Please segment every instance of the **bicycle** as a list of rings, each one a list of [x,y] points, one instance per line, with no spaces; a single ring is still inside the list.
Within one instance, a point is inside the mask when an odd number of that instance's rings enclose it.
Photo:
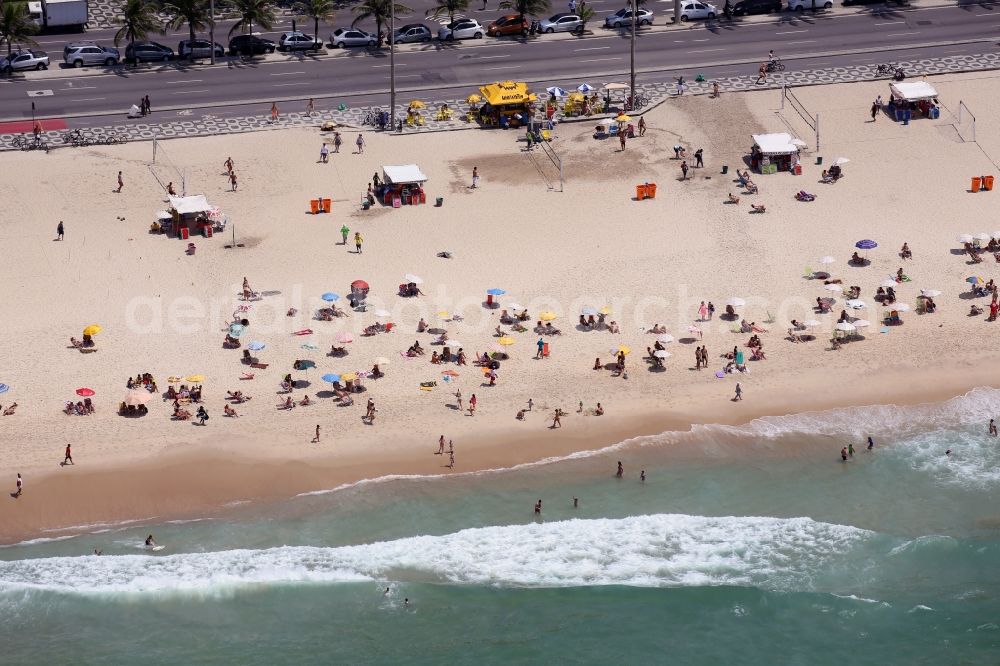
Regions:
[[[876,77],[883,76],[890,76],[894,75],[898,68],[896,64],[880,64],[876,66],[875,75]]]
[[[776,59],[768,62],[766,70],[769,74],[776,71],[785,71],[785,65],[781,61]]]
[[[649,98],[641,95],[635,95],[627,100],[625,105],[627,110],[637,110],[642,108],[650,103]]]
[[[378,125],[379,119],[381,117],[382,111],[381,109],[373,109],[366,114],[363,119],[362,124],[375,126]]]
[[[116,145],[123,144],[128,142],[128,135],[124,132],[119,132],[115,133],[110,133],[103,137],[102,142],[106,145]]]
[[[94,141],[82,132],[79,128],[65,133],[62,138],[62,142],[67,145],[71,144],[75,147],[85,147],[90,145]]]
[[[38,150],[43,150],[48,154],[49,148],[47,141],[41,136],[31,136],[22,134],[15,136],[12,140],[12,146],[23,151]]]

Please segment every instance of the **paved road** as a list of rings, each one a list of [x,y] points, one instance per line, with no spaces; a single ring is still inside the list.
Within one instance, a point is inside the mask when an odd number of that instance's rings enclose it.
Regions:
[[[1000,9],[979,5],[968,8],[949,7],[810,16],[787,15],[750,22],[697,23],[682,29],[659,27],[641,34],[637,43],[639,82],[666,81],[679,74],[715,76],[753,75],[769,49],[774,48],[790,68],[809,69],[996,50],[1000,34]],[[0,84],[0,119],[30,118],[30,100],[35,100],[40,116],[67,117],[76,114],[115,113],[113,117],[80,119],[70,124],[88,125],[122,121],[121,113],[144,94],[151,95],[154,110],[195,108],[193,116],[264,113],[273,99],[284,99],[286,111],[301,107],[303,98],[316,96],[318,109],[339,104],[388,103],[388,53],[368,53],[362,50],[315,57],[280,56],[247,66],[236,60],[216,67],[169,65],[136,72],[105,73],[51,70],[42,78]],[[627,79],[629,43],[625,36],[596,27],[593,35],[577,38],[563,35],[521,40],[479,40],[456,44],[400,45],[396,60],[400,105],[413,96],[459,97],[484,82],[510,78],[574,87],[584,80],[594,84]],[[52,93],[28,98],[39,91]]]

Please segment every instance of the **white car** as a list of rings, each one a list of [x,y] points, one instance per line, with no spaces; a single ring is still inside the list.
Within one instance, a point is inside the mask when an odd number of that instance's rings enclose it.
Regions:
[[[351,28],[338,28],[330,34],[330,44],[335,48],[355,47],[356,46],[374,47],[377,43],[377,36],[364,31]]]
[[[630,8],[624,8],[613,14],[606,17],[604,22],[606,27],[615,29],[631,26],[632,13]],[[653,24],[653,14],[650,10],[643,8],[639,8],[636,14],[636,26],[649,25]]]
[[[487,30],[476,19],[464,18],[455,21],[439,29],[438,34],[438,40],[473,39],[482,39]]]
[[[714,19],[718,15],[718,11],[716,7],[712,5],[694,0],[687,0],[681,3],[681,8],[680,21],[684,22],[689,20],[706,19]]]
[[[321,42],[310,35],[297,31],[292,32],[283,32],[279,39],[277,47],[279,51],[310,50],[318,50],[323,47]]]
[[[813,0],[789,0],[787,7],[792,11],[800,11],[813,8]],[[815,0],[815,9],[831,9],[833,6],[832,0]]]
[[[583,29],[583,22],[578,15],[565,13],[559,13],[545,20],[541,21],[539,29],[542,33],[567,32],[574,32]]]

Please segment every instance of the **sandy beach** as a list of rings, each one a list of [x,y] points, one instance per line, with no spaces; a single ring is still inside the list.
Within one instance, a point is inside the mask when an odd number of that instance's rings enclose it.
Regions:
[[[440,435],[455,442],[458,472],[506,467],[699,423],[742,423],[758,416],[850,405],[922,402],[947,398],[993,381],[995,325],[968,314],[971,303],[989,307],[989,298],[969,299],[967,276],[995,277],[994,259],[971,265],[956,236],[994,231],[995,192],[969,194],[969,176],[996,173],[1000,134],[990,104],[1000,90],[995,74],[932,76],[944,109],[940,120],[865,122],[873,98],[889,96],[886,81],[796,89],[805,106],[822,116],[822,149],[803,152],[803,175],[755,175],[761,193],[725,205],[754,133],[791,131],[813,146],[814,139],[774,92],[675,98],[645,115],[650,130],[619,153],[617,141],[592,139],[593,123],[560,124],[553,145],[564,164],[565,192],[549,189],[559,176],[541,152],[525,153],[518,132],[476,131],[390,137],[367,132],[364,155],[353,154],[356,131],[344,129],[344,148],[326,164],[316,163],[323,137],[317,128],[160,142],[155,165],[150,143],[0,156],[7,170],[31,175],[0,183],[3,200],[5,362],[0,365],[1,405],[19,404],[14,415],[0,418],[0,483],[13,488],[15,472],[26,475],[25,495],[0,504],[0,541],[9,542],[61,527],[132,518],[198,515],[234,501],[275,499],[387,474],[449,473],[433,450]],[[169,181],[223,208],[232,230],[211,239],[197,238],[191,257],[180,240],[147,233]],[[150,372],[165,391],[167,376],[203,374],[207,426],[171,420],[171,403],[154,396],[143,419],[117,416],[128,376]],[[535,360],[536,333],[517,333],[492,387],[471,359],[489,349],[501,310],[483,307],[489,288],[504,289],[500,304],[519,302],[531,312],[530,330],[543,310],[557,313],[549,358]],[[853,314],[872,321],[861,339],[832,352],[828,341],[845,299],[839,294],[831,314],[812,314],[815,297],[829,295],[821,280],[805,278],[807,266],[859,286],[867,308]],[[737,315],[760,325],[766,360],[749,362],[750,373],[716,377],[722,354],[750,338],[720,319],[697,323],[702,337],[690,332],[701,301],[712,301],[720,312],[731,297],[746,299]],[[359,209],[367,185],[383,165],[417,163],[428,177],[428,206]],[[251,323],[243,339],[265,342],[253,380],[240,380],[242,350],[223,349],[224,331],[239,306],[243,277],[266,296],[244,313]],[[326,290],[345,295],[356,278],[371,284],[370,311],[327,323],[313,317]],[[350,408],[334,406],[321,375],[369,370],[377,356],[391,359]],[[430,364],[433,336],[414,332],[420,317],[462,342],[469,366]],[[880,332],[884,308],[872,299],[876,287],[902,267],[911,280],[896,287],[904,324]],[[663,372],[651,372],[643,358],[659,323],[674,337]],[[578,315],[583,307],[608,307],[621,332],[577,330]],[[280,379],[288,372],[308,385],[291,393],[316,404],[278,411]],[[81,386],[94,390],[95,415],[69,417],[60,410]],[[976,143],[962,141],[954,126],[959,99],[977,113]],[[705,165],[682,182],[672,146],[705,152]],[[820,184],[816,157],[851,159],[836,185]],[[785,339],[790,319],[822,321],[812,342],[795,344]],[[100,324],[96,353],[82,354],[68,343],[90,324]],[[860,238],[878,241],[865,268],[846,263]],[[627,379],[593,365],[612,363],[619,344],[629,346]],[[395,294],[406,273],[420,275],[424,297],[403,299]],[[367,338],[360,334],[384,307],[396,330]],[[227,389],[251,394],[234,419],[222,416]],[[915,314],[921,288],[942,291],[934,314]],[[353,333],[346,358],[326,356],[337,334]],[[341,243],[341,225],[364,236],[363,254]],[[657,199],[634,202],[635,184],[657,182]],[[310,198],[333,198],[331,215],[308,215]],[[454,390],[479,400],[474,417],[455,406]],[[232,156],[240,189],[231,193],[222,163]],[[694,348],[708,346],[709,369],[694,370]],[[369,396],[379,409],[374,425],[362,421]],[[421,358],[401,355],[416,339],[428,352]],[[561,429],[549,430],[555,408],[568,412]],[[65,444],[72,443],[75,466],[60,467]],[[313,359],[315,369],[293,371],[295,359]],[[800,188],[818,195],[810,204],[794,200]],[[750,201],[768,206],[764,215],[749,215]],[[522,422],[514,417],[531,399],[535,405]],[[58,221],[65,222],[65,240],[53,241]],[[451,368],[459,376],[445,383],[441,371]],[[738,380],[745,399],[731,402]],[[906,241],[914,259],[897,256]],[[474,166],[482,181],[470,190]],[[119,169],[126,185],[116,194]]]

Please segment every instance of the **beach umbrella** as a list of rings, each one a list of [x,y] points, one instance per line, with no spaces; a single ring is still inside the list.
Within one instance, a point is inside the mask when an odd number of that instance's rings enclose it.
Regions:
[[[544,311],[539,315],[539,319],[543,321],[551,321],[557,318],[557,316],[554,312],[548,311]]]
[[[501,296],[506,294],[505,290],[497,288],[491,288],[486,291],[487,295],[497,296]]]
[[[333,373],[328,373],[321,377],[322,381],[332,383],[339,382],[341,379],[341,375]]]
[[[974,239],[978,240],[982,242],[987,242],[991,239],[990,235],[984,232],[978,234],[974,236]]]
[[[343,381],[354,381],[358,379],[358,374],[355,372],[348,372],[340,376]]]
[[[451,339],[449,339],[444,342],[444,345],[454,347],[461,347],[463,346],[461,342],[457,340]]]
[[[929,298],[935,298],[941,295],[943,293],[939,290],[933,289],[921,289],[921,296]]]
[[[598,312],[597,308],[591,306],[587,306],[581,309],[581,314],[585,316],[597,316]]]
[[[898,304],[894,304],[890,306],[892,310],[893,309],[899,312],[906,312],[910,310],[910,306],[905,303],[900,303]]]
[[[854,246],[859,249],[868,250],[876,248],[878,245],[874,240],[868,239],[858,241]]]
[[[885,288],[886,287],[895,287],[897,284],[895,279],[891,278],[885,278],[879,285]]]
[[[567,91],[557,86],[553,86],[546,89],[549,94],[558,97],[564,97],[568,95]]]
[[[505,349],[497,342],[493,342],[488,345],[488,349],[492,352],[502,353]]]
[[[247,349],[251,351],[260,351],[266,349],[266,344],[262,342],[258,341],[252,341],[248,344]]]
[[[417,109],[425,108],[426,104],[422,100],[416,99],[409,102],[409,107]]]
[[[983,278],[979,276],[971,276],[966,278],[966,282],[972,285],[982,285],[984,282]]]
[[[622,123],[629,122],[632,118],[626,114],[622,113],[617,116],[616,119],[617,122]]]
[[[478,103],[482,101],[482,97],[477,94],[471,94],[466,98],[466,102],[470,104],[474,104]]]
[[[5,393],[10,390],[10,386],[6,384],[0,383],[0,394]]]
[[[124,404],[133,406],[148,403],[154,395],[145,389],[134,389],[127,392],[123,400]]]
[[[855,328],[862,328],[870,326],[870,321],[862,319],[858,319],[852,322]]]
[[[515,310],[524,310],[525,308],[521,304],[517,303],[509,303],[507,307],[510,309]]]
[[[1000,231],[993,231],[991,235],[993,239],[997,239],[1000,240]]]
[[[665,350],[655,350],[653,353],[654,356],[658,358],[663,359],[667,358],[671,356],[671,354]]]
[[[599,313],[607,316],[611,314],[611,310],[609,306],[606,305],[601,308],[600,307]]]
[[[817,320],[811,319],[813,320],[808,320],[804,322],[802,322],[802,325],[809,328],[816,327],[822,325],[820,324],[822,323]]]
[[[83,397],[90,397],[95,395],[95,393],[92,389],[88,388],[79,388],[75,391],[77,395]]]
[[[405,274],[404,279],[409,283],[418,284],[422,284],[423,282],[422,278],[416,275],[412,274]]]
[[[733,297],[728,300],[726,304],[733,307],[741,307],[745,306],[745,299],[738,297]]]
[[[383,318],[390,317],[391,313],[388,311],[383,309],[379,309],[374,312],[375,318]]]
[[[502,346],[509,346],[515,344],[516,340],[509,336],[503,336],[498,338],[496,342]]]
[[[241,324],[237,323],[234,323],[229,326],[229,336],[235,338],[239,338],[245,331],[245,327]]]
[[[839,322],[834,328],[839,331],[850,332],[855,331],[856,327],[852,324],[848,322]]]
[[[610,349],[610,353],[616,355],[620,353],[627,355],[631,353],[631,347],[624,345],[620,345]]]
[[[804,141],[800,139],[796,138],[790,141],[791,144],[797,146],[801,148],[805,148],[809,145]]]
[[[702,332],[700,328],[696,326],[692,325],[689,325],[687,330],[691,333],[701,334]]]
[[[662,344],[668,344],[673,342],[674,340],[673,336],[669,334],[661,334],[655,339]]]
[[[436,317],[443,319],[449,319],[451,316],[449,312],[443,310],[436,313]]]
[[[364,280],[359,279],[354,281],[350,285],[352,289],[367,290],[370,288],[370,285]]]
[[[179,383],[182,381],[184,381],[182,377],[176,376],[171,376],[167,379],[168,384],[174,384]]]
[[[346,344],[354,342],[354,337],[351,333],[344,331],[339,334],[336,338],[337,343]]]
[[[834,164],[838,166],[845,164],[850,162],[850,159],[845,157],[839,157],[835,159]]]
[[[970,234],[961,234],[956,237],[956,241],[960,243],[971,243],[973,240],[973,236]]]
[[[321,297],[323,301],[330,302],[334,302],[339,300],[340,298],[339,294],[332,292],[325,292]]]
[[[831,256],[824,256],[819,259],[819,263],[822,264],[832,264],[836,262],[835,258]]]
[[[185,378],[185,381],[197,383],[203,382],[205,379],[204,375],[198,374],[195,375],[191,375]]]
[[[297,370],[298,369],[303,369],[314,368],[317,366],[313,360],[305,359],[299,359],[295,362],[298,366]]]
[[[101,332],[102,330],[101,326],[94,324],[96,325],[90,325],[84,328],[82,333],[85,335],[92,336],[97,334]]]
[[[844,290],[840,284],[826,284],[823,288],[828,291],[835,292],[841,292]]]
[[[382,366],[383,365],[390,365],[390,360],[384,356],[380,356],[375,358],[373,362],[374,364]]]
[[[594,87],[586,83],[583,83],[577,87],[577,91],[581,93],[588,93],[596,89]]]
[[[866,304],[862,300],[858,299],[851,299],[846,301],[847,307],[854,309],[861,309],[866,308]]]

